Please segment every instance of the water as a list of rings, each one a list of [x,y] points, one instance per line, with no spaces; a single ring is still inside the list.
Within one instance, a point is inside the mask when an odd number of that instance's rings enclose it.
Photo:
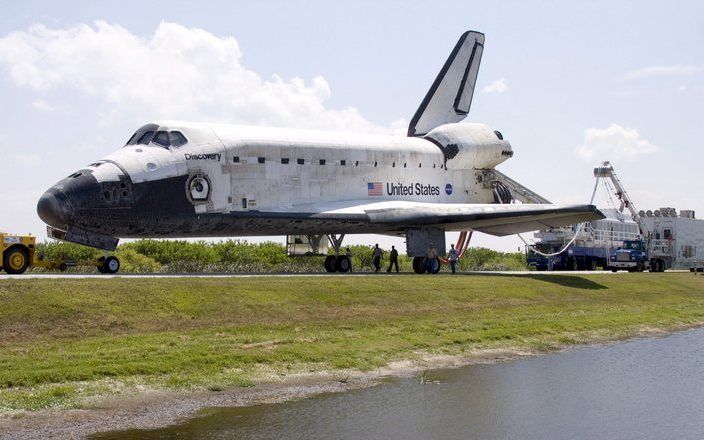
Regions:
[[[612,346],[580,348],[557,354],[519,360],[503,364],[471,366],[453,370],[441,370],[424,375],[424,383],[418,378],[393,380],[375,388],[319,396],[297,401],[244,408],[212,408],[184,424],[156,430],[109,433],[95,437],[101,439],[464,439],[472,438],[490,439],[605,439],[699,439],[704,438],[704,328],[661,338],[637,340]]]

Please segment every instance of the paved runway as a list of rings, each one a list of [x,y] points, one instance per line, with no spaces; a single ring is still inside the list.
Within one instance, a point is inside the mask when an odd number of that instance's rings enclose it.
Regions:
[[[396,274],[361,272],[359,273],[246,273],[238,274],[222,273],[194,274],[190,273],[178,274],[116,274],[112,275],[85,273],[27,273],[20,275],[14,275],[0,274],[0,280],[7,279],[79,279],[144,278],[238,278],[265,277],[329,277],[352,276],[373,276],[377,277],[392,276],[410,276],[416,274],[409,272]],[[609,275],[629,274],[629,272],[621,271],[615,273],[610,271],[556,271],[552,272],[520,271],[477,271],[459,273],[454,276],[481,275],[541,276],[576,275],[596,275],[600,276]],[[686,270],[668,270],[667,273],[690,273]],[[441,272],[435,276],[453,276],[450,272]]]

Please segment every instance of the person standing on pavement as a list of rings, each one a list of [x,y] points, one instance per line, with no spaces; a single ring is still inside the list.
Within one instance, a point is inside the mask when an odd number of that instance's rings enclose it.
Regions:
[[[375,244],[375,247],[373,253],[373,264],[375,269],[375,273],[379,272],[381,268],[381,264],[382,252],[378,244]]]
[[[451,271],[454,275],[456,272],[456,267],[458,259],[458,253],[453,244],[451,244],[451,248],[448,252],[449,260],[451,268]]]
[[[349,272],[352,272],[352,255],[351,251],[349,247],[346,247],[345,255],[347,258],[349,262]]]
[[[398,252],[395,248],[395,246],[392,246],[392,250],[391,248],[389,259],[390,257],[390,263],[388,269],[387,268],[387,273],[391,272],[393,266],[395,265],[395,269],[396,273],[399,273],[398,256]]]

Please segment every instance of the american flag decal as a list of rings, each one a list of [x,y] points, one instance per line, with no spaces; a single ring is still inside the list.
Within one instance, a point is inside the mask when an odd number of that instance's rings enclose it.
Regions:
[[[382,183],[380,182],[370,182],[367,184],[368,192],[368,196],[381,196],[382,194]]]

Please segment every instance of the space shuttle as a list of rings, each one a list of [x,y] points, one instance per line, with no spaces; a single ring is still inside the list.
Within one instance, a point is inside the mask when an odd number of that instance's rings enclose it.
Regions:
[[[603,215],[592,205],[555,205],[494,168],[514,155],[511,145],[501,133],[483,124],[462,122],[469,115],[485,39],[482,33],[471,31],[462,34],[411,120],[406,136],[351,133],[174,121],[158,121],[141,126],[119,150],[76,171],[47,190],[38,201],[37,214],[47,224],[50,237],[110,251],[115,249],[120,238],[169,238],[286,235],[301,235],[330,238],[336,252],[326,260],[326,271],[349,271],[349,260],[339,252],[344,234],[383,234],[406,237],[407,253],[414,258],[415,271],[424,272],[424,266],[415,262],[424,257],[430,242],[443,254],[446,231],[476,231],[501,236],[601,219]],[[100,272],[116,272],[119,267],[114,258]]]

